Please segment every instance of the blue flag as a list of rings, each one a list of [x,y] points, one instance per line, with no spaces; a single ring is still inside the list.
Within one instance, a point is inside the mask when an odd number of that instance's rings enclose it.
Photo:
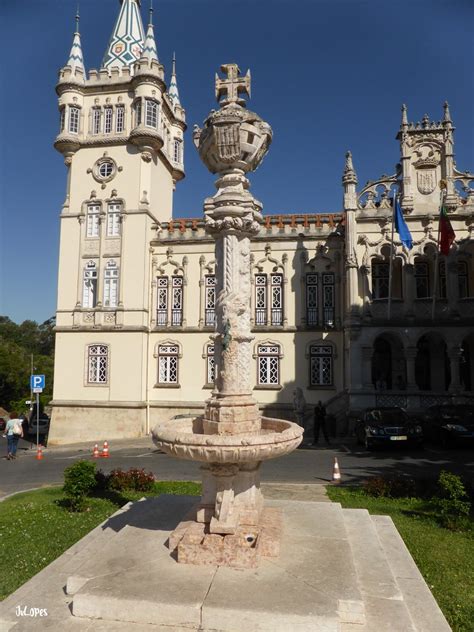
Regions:
[[[411,234],[405,221],[399,201],[395,195],[395,210],[394,215],[395,229],[398,234],[403,245],[410,250],[413,246],[413,242]]]

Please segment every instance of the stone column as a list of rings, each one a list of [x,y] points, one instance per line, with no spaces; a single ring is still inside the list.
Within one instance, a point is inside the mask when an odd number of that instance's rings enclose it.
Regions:
[[[461,390],[460,371],[460,360],[462,353],[462,348],[458,345],[451,347],[448,351],[448,356],[450,363],[450,367],[451,379],[449,387],[449,392],[457,392]]]
[[[415,347],[408,347],[405,351],[406,362],[407,378],[407,382],[406,387],[408,391],[418,390],[418,387],[416,383],[415,370],[415,363],[418,352],[418,349]]]

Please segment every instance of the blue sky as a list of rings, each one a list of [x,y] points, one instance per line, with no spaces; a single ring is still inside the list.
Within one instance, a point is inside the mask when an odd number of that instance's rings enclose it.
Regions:
[[[345,151],[351,148],[360,185],[385,173],[392,173],[400,155],[395,135],[399,126],[401,103],[407,103],[409,121],[420,120],[426,111],[432,119],[441,119],[443,101],[448,99],[456,130],[456,161],[459,169],[474,169],[473,47],[474,5],[468,0],[154,0],[154,19],[159,57],[169,74],[173,50],[177,56],[179,91],[188,119],[185,153],[186,179],[177,185],[173,216],[201,216],[203,199],[214,191],[213,178],[199,160],[191,141],[193,123],[201,123],[214,104],[214,74],[222,63],[237,62],[243,71],[252,70],[252,99],[249,106],[273,126],[274,140],[269,153],[259,170],[252,177],[252,192],[264,203],[264,213],[340,211],[342,198],[341,179]],[[0,35],[3,48],[1,71],[2,86],[8,86],[8,97],[2,96],[0,107],[0,313],[20,322],[27,318],[43,322],[55,312],[60,209],[65,195],[66,172],[61,155],[52,148],[59,122],[55,89],[58,68],[66,62],[74,29],[75,0],[0,0]],[[80,0],[81,34],[86,68],[99,68],[119,7],[119,0]],[[146,22],[149,0],[143,0],[142,14]]]

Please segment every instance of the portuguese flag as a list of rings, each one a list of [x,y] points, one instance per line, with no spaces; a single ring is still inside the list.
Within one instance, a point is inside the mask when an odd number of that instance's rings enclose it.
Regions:
[[[447,209],[443,203],[441,206],[439,221],[439,231],[438,246],[439,250],[442,254],[447,256],[449,254],[450,248],[455,239],[455,233],[453,229],[450,221],[447,214]]]

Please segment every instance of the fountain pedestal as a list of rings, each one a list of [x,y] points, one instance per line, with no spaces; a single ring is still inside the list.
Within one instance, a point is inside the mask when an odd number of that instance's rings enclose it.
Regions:
[[[259,469],[262,461],[285,454],[295,449],[302,440],[302,428],[292,422],[262,418],[258,404],[252,394],[252,337],[250,322],[251,275],[250,262],[250,241],[260,230],[262,204],[250,193],[246,173],[255,170],[268,150],[272,137],[271,127],[256,114],[247,110],[240,94],[250,91],[250,74],[240,78],[238,68],[234,63],[220,67],[227,75],[227,79],[216,79],[216,93],[221,109],[212,112],[206,120],[203,129],[194,129],[194,140],[202,159],[211,172],[218,174],[216,194],[204,202],[206,230],[216,241],[216,330],[214,336],[216,369],[215,388],[205,407],[204,415],[191,421],[161,423],[152,431],[155,445],[178,457],[202,461],[203,496],[201,502],[170,536],[170,548],[177,549],[177,562],[237,566],[255,566],[260,557],[278,555],[281,519],[277,510],[264,510],[260,488]]]

